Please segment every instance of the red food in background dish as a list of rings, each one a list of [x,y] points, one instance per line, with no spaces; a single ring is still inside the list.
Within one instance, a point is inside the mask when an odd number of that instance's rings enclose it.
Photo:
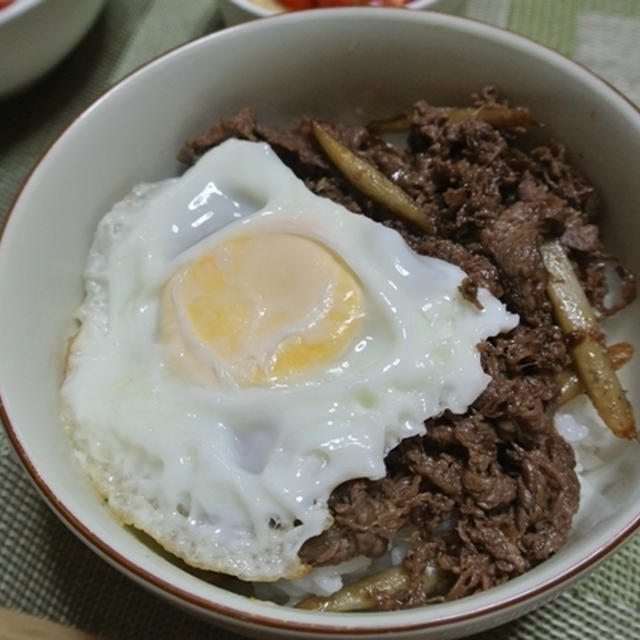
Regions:
[[[298,10],[315,8],[347,6],[380,6],[403,7],[411,0],[278,0],[286,9],[294,10]]]
[[[14,0],[0,0],[0,10],[7,7],[8,6],[13,3]]]

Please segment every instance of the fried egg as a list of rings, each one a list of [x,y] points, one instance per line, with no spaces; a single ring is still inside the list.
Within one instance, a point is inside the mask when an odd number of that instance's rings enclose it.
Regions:
[[[77,315],[81,326],[70,348],[62,396],[63,414],[80,462],[119,520],[142,530],[191,565],[259,582],[302,576],[308,569],[297,556],[302,544],[332,524],[327,504],[332,490],[345,480],[385,476],[384,456],[404,438],[424,433],[424,421],[445,411],[464,412],[489,383],[476,346],[484,339],[515,327],[518,319],[485,289],[477,291],[481,309],[464,299],[459,288],[466,274],[442,260],[416,255],[395,231],[310,192],[264,143],[229,140],[207,153],[180,178],[138,187],[101,219],[85,268],[86,295]]]

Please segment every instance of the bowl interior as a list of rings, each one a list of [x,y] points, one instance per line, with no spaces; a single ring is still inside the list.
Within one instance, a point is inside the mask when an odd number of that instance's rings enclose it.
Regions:
[[[445,16],[401,11],[355,9],[283,16],[228,29],[174,51],[126,79],[100,99],[68,128],[36,167],[15,203],[0,244],[0,391],[7,430],[36,484],[68,526],[117,567],[171,600],[222,621],[243,620],[255,630],[261,622],[276,630],[285,626],[314,634],[354,628],[372,633],[397,627],[410,636],[412,627],[425,625],[435,633],[458,633],[463,621],[475,617],[481,625],[496,624],[517,614],[603,554],[637,525],[640,509],[640,468],[635,462],[636,446],[610,441],[604,445],[611,462],[590,478],[597,490],[582,506],[570,543],[552,559],[516,580],[470,599],[395,614],[333,615],[284,610],[222,590],[179,568],[111,518],[74,461],[58,418],[58,388],[62,379],[65,339],[73,329],[71,314],[82,298],[82,272],[97,220],[136,183],[175,175],[182,170],[175,158],[182,141],[223,116],[250,105],[264,122],[285,122],[301,114],[354,122],[396,114],[422,96],[435,104],[466,104],[471,92],[494,83],[515,103],[527,104],[546,126],[544,133],[562,138],[575,162],[600,189],[606,216],[602,223],[609,246],[640,273],[638,250],[640,188],[632,171],[640,145],[640,115],[626,100],[576,65],[531,42],[481,24]],[[637,305],[611,324],[612,333],[638,344],[640,312]],[[640,397],[640,371],[636,360],[622,374],[636,408]]]

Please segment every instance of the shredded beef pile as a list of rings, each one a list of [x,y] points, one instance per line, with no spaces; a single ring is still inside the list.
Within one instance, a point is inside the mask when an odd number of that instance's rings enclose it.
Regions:
[[[555,374],[569,366],[568,352],[545,293],[546,273],[537,249],[543,238],[559,237],[573,262],[589,298],[600,315],[612,313],[634,296],[633,276],[604,251],[593,219],[599,207],[595,190],[566,161],[564,147],[554,142],[525,152],[515,144],[525,133],[519,126],[498,129],[473,117],[454,124],[448,121],[449,110],[418,101],[409,112],[411,125],[406,149],[395,148],[366,128],[327,123],[334,135],[402,187],[433,221],[438,235],[428,237],[409,228],[352,187],[316,145],[307,119],[286,130],[262,126],[247,109],[219,122],[202,135],[187,141],[180,153],[180,160],[192,165],[206,150],[230,137],[267,141],[312,191],[397,229],[416,252],[453,262],[468,273],[461,292],[473,302],[478,285],[486,287],[520,317],[519,327],[480,345],[484,369],[493,377],[488,387],[464,415],[446,414],[426,422],[426,435],[405,440],[387,455],[387,477],[377,481],[360,479],[344,483],[331,494],[332,527],[303,545],[299,556],[313,566],[336,564],[360,554],[375,558],[385,553],[390,540],[409,527],[414,532],[404,564],[412,578],[409,587],[393,597],[379,596],[379,608],[400,608],[422,604],[434,598],[423,590],[420,576],[428,563],[442,569],[450,578],[442,598],[454,599],[503,582],[530,569],[564,545],[580,498],[572,448],[557,434],[552,421],[557,393]],[[605,308],[604,263],[613,261],[622,282],[621,303]],[[494,89],[487,88],[471,98],[475,107],[501,103]]]

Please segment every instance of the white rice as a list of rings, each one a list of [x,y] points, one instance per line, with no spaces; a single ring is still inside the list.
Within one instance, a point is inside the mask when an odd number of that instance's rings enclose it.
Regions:
[[[581,484],[581,501],[579,511],[574,520],[582,530],[590,529],[615,511],[615,504],[603,495],[604,486],[610,477],[606,470],[620,455],[625,443],[616,437],[605,427],[590,403],[584,396],[580,396],[565,405],[555,416],[555,424],[558,431],[573,447],[576,455],[576,470]],[[292,606],[302,599],[311,595],[326,597],[364,576],[401,563],[409,544],[407,530],[392,542],[388,552],[381,558],[372,560],[361,555],[338,565],[314,568],[307,575],[295,580],[279,580],[273,583],[255,583],[254,588],[255,597]]]

